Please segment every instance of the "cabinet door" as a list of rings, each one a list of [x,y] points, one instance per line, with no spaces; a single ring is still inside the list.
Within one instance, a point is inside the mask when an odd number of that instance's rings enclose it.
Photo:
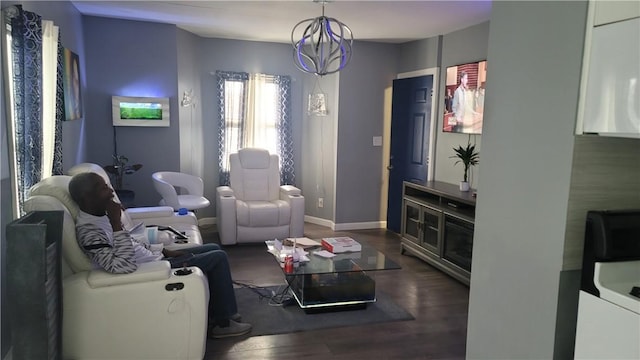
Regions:
[[[586,85],[586,95],[584,99],[584,107],[583,132],[588,133],[597,133],[601,135],[640,138],[640,85],[638,80],[640,76],[640,17],[597,27],[593,29]]]
[[[421,245],[425,248],[438,255],[440,255],[440,240],[442,212],[428,208],[423,208],[421,216],[422,220],[422,232]]]
[[[640,4],[636,1],[612,1],[596,1],[595,4],[594,26],[599,26],[605,24],[631,19],[636,17],[640,17]]]
[[[419,244],[420,234],[421,207],[415,203],[404,200],[404,217],[402,221],[402,233],[403,237],[418,244]]]
[[[468,272],[471,272],[474,228],[474,224],[470,222],[451,216],[445,214],[444,227],[443,245],[444,251],[443,258],[458,266]]]

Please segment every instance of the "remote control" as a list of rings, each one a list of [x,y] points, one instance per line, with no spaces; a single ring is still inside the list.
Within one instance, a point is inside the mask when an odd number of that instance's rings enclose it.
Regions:
[[[180,232],[170,226],[157,226],[158,228],[158,230],[165,231],[169,231],[176,235],[176,239],[186,240],[188,237],[184,232]],[[150,226],[156,226],[154,225],[147,225]]]

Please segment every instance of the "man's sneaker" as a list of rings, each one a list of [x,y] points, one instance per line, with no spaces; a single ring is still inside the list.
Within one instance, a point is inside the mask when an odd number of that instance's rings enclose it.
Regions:
[[[230,320],[232,320],[239,323],[242,322],[242,316],[238,313],[235,314],[230,317]]]
[[[252,325],[247,323],[242,323],[231,320],[229,320],[229,326],[226,327],[216,326],[213,327],[210,332],[209,337],[216,339],[217,338],[221,338],[239,336],[246,334],[252,329]]]

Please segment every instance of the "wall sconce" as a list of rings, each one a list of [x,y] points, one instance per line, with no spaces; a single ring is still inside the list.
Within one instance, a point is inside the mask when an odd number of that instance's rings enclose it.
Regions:
[[[184,91],[183,96],[181,102],[181,106],[184,107],[196,107],[197,103],[196,99],[193,94],[193,89],[191,89],[187,91]]]

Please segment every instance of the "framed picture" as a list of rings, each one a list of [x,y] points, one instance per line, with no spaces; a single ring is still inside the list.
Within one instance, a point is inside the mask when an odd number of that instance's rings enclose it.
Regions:
[[[83,117],[82,99],[81,92],[81,84],[79,62],[79,56],[68,49],[64,47],[63,54],[63,84],[64,96],[65,118],[66,121],[79,119]]]

